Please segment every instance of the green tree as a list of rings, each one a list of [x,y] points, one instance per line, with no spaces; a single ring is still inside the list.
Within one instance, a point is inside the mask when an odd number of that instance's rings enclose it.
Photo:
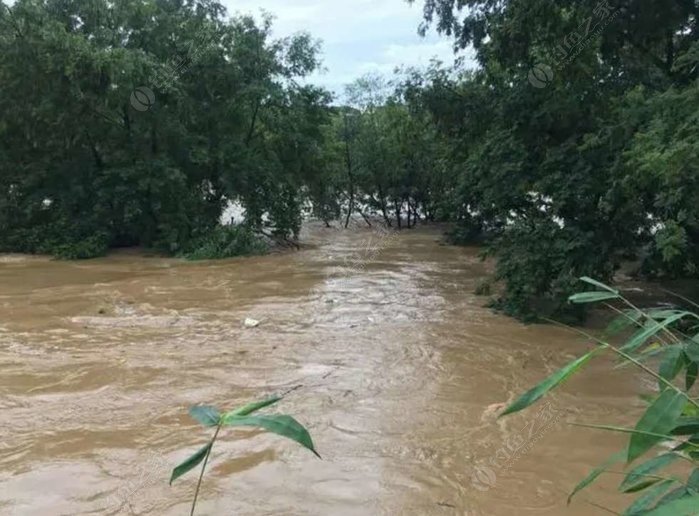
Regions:
[[[102,0],[19,0],[10,6],[2,4],[0,55],[0,249],[84,257],[98,255],[115,246],[141,245],[172,253],[184,252],[198,239],[218,226],[221,214],[229,201],[239,201],[247,211],[247,222],[253,229],[284,238],[298,234],[301,212],[310,184],[317,184],[325,144],[329,93],[298,82],[318,67],[318,44],[307,34],[273,41],[269,18],[258,26],[251,17],[226,18],[224,8],[216,1],[170,0],[127,0],[119,3]]]
[[[526,317],[571,310],[565,301],[575,277],[586,273],[609,281],[621,261],[637,254],[644,262],[639,272],[695,276],[697,237],[694,212],[697,191],[692,157],[697,153],[696,125],[697,43],[699,37],[696,2],[628,2],[568,1],[509,2],[426,0],[424,30],[434,24],[439,31],[453,37],[457,49],[473,44],[481,69],[473,73],[430,69],[416,90],[433,115],[436,126],[449,145],[449,164],[454,186],[450,217],[460,224],[456,234],[465,238],[488,238],[490,252],[498,261],[496,276],[506,287],[497,304],[511,314]]]

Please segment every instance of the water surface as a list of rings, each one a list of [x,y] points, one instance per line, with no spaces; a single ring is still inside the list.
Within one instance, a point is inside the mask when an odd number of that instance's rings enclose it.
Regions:
[[[589,348],[581,338],[553,326],[526,326],[484,308],[484,299],[472,294],[489,267],[478,259],[478,250],[440,245],[438,230],[420,229],[389,237],[368,229],[348,231],[315,228],[305,237],[310,246],[299,252],[217,262],[188,263],[173,259],[147,258],[128,252],[82,263],[13,256],[0,257],[0,513],[23,515],[123,514],[187,514],[197,476],[194,472],[168,487],[171,468],[203,444],[211,432],[196,425],[186,414],[191,405],[202,403],[228,408],[303,384],[277,409],[294,415],[309,428],[323,460],[283,439],[251,430],[225,432],[214,451],[202,493],[199,514],[301,515],[591,515],[607,513],[587,501],[618,511],[629,502],[614,492],[622,477],[613,473],[566,509],[566,495],[585,474],[621,446],[621,438],[570,426],[569,421],[630,424],[641,407],[633,396],[640,378],[629,372],[612,372],[603,358],[550,398],[550,405],[497,421],[497,410],[535,382]],[[246,317],[262,321],[258,328],[244,328]]]

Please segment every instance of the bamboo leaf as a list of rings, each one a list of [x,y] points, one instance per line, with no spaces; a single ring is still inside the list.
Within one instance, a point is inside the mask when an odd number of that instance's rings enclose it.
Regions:
[[[173,469],[170,481],[170,486],[178,478],[182,476],[196,467],[202,462],[210,451],[214,441],[211,441],[179,465]]]
[[[569,302],[576,304],[583,304],[615,299],[619,299],[619,294],[616,294],[609,292],[590,291],[592,292],[585,292],[576,294],[569,297]]]
[[[221,415],[215,407],[207,406],[196,406],[191,408],[189,412],[190,416],[204,426],[209,427],[214,427],[218,425],[220,420]]]
[[[671,486],[677,482],[675,479],[667,479],[646,492],[643,496],[640,497],[630,506],[626,510],[623,514],[623,516],[637,516],[642,514],[649,509],[650,505],[659,497],[665,493]]]
[[[681,393],[667,388],[647,410],[638,422],[635,428],[638,432],[642,432],[662,435],[670,433],[675,427],[678,420],[686,403],[686,397]],[[631,463],[663,439],[655,436],[637,433],[632,435],[629,444],[627,461]]]
[[[685,343],[685,352],[690,361],[694,363],[699,363],[699,343],[693,341],[689,341]]]
[[[309,433],[303,426],[290,416],[286,415],[243,416],[229,415],[222,419],[223,426],[240,427],[257,427],[287,438],[296,442],[313,452],[316,456],[320,457],[315,448]]]
[[[664,320],[675,315],[682,313],[682,310],[662,309],[655,309],[646,311],[646,315],[651,318],[657,320]]]
[[[232,411],[225,414],[224,417],[239,416],[247,416],[262,409],[275,404],[283,399],[280,397],[276,396],[257,402],[253,402],[246,405],[242,407]]]
[[[689,435],[693,435],[699,433],[699,417],[681,417],[676,421],[676,427],[670,432],[674,435],[681,436]]]
[[[687,487],[694,490],[699,491],[699,468],[695,468],[689,478],[687,482]]]
[[[619,295],[619,291],[614,289],[603,283],[586,276],[580,278],[580,280],[587,283],[607,291],[614,294]]]
[[[599,350],[599,349],[589,353],[567,365],[524,394],[505,410],[500,417],[520,411],[532,405],[550,391],[561,384],[571,376],[582,368]]]
[[[655,508],[644,515],[646,516],[697,516],[699,513],[699,495],[693,495],[693,496],[681,498]]]
[[[605,330],[605,335],[614,336],[631,326],[636,325],[644,315],[642,312],[631,310],[625,310],[622,314],[614,318],[609,324]]]
[[[689,312],[680,312],[668,318],[661,322],[657,322],[647,327],[642,329],[638,332],[621,347],[621,350],[625,352],[634,351],[643,344],[650,338],[658,333],[672,324],[689,315],[694,315]]]
[[[620,486],[620,491],[627,493],[636,492],[646,488],[660,481],[661,479],[648,477],[657,471],[667,466],[679,458],[678,454],[670,453],[666,453],[647,461],[631,470],[627,475]]]
[[[691,390],[695,383],[699,374],[699,363],[695,362],[691,362],[687,367],[686,376],[686,389],[687,391]]]
[[[643,362],[658,355],[663,354],[667,348],[658,343],[653,343],[647,347],[642,353],[638,354],[631,354],[632,357],[639,362]],[[615,370],[634,366],[634,363],[625,359],[623,359],[620,363],[614,366]]]
[[[659,367],[659,375],[668,381],[672,381],[677,376],[684,366],[685,362],[683,350],[680,345],[673,345],[665,348],[664,355]]]
[[[499,416],[501,417],[523,410],[536,402],[543,397],[546,393],[560,385],[577,372],[600,350],[596,349],[572,362],[547,378],[542,382],[522,395]]]
[[[699,417],[699,409],[696,404],[691,401],[688,400],[688,402],[684,409],[682,414],[683,416],[692,417]]]
[[[655,507],[656,508],[660,507],[671,502],[682,498],[691,494],[685,486],[681,486],[663,496],[658,502]]]
[[[587,428],[610,431],[635,435],[654,437],[658,438],[660,441],[665,440],[676,440],[675,436],[644,431],[628,428],[609,425],[586,424],[580,423],[571,423],[572,426],[577,426]]]
[[[610,457],[600,466],[591,471],[580,483],[576,485],[574,489],[569,496],[567,502],[569,506],[575,495],[590,485],[613,464],[620,462],[624,459],[626,455],[624,451],[620,451]]]

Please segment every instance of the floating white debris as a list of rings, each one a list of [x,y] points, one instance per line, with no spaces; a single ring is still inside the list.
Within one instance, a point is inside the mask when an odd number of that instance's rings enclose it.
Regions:
[[[244,324],[246,328],[255,328],[260,325],[260,321],[250,318],[246,318]]]

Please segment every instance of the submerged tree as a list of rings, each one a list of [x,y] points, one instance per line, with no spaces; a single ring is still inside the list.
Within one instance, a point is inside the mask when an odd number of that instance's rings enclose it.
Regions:
[[[142,245],[170,252],[185,251],[193,240],[215,227],[228,201],[241,201],[251,227],[269,226],[277,236],[296,235],[306,188],[321,172],[329,94],[314,87],[297,84],[318,67],[318,45],[307,35],[272,41],[268,18],[260,26],[250,17],[226,19],[223,7],[217,1],[131,0],[116,3],[103,0],[19,0],[10,6],[2,4],[0,39],[0,249],[81,257],[94,256],[113,246]]]
[[[565,2],[513,2],[426,0],[424,31],[433,24],[438,31],[453,37],[456,48],[474,47],[481,69],[471,73],[431,70],[419,91],[435,118],[438,129],[449,143],[454,189],[451,218],[459,222],[458,236],[487,239],[498,264],[496,276],[505,286],[497,305],[512,314],[525,317],[571,311],[565,300],[574,288],[575,277],[585,274],[609,280],[623,259],[636,258],[641,262],[640,273],[697,276],[696,200],[699,194],[695,166],[699,140],[695,137],[698,117],[699,26],[696,2],[628,2],[588,0]]]

